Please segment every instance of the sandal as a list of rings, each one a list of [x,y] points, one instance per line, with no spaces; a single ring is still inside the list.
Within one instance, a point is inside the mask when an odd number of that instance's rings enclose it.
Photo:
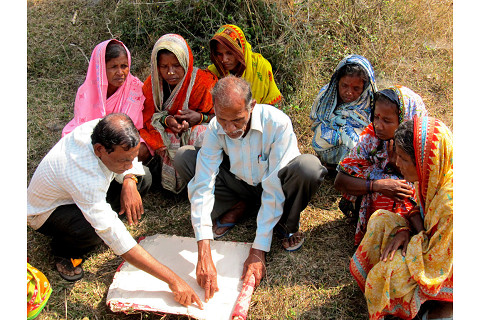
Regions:
[[[219,239],[225,236],[236,224],[237,223],[221,223],[219,218],[218,217],[215,221],[217,229],[220,228],[230,227],[227,229],[222,234],[218,234],[215,232],[213,232],[213,236],[215,240]]]
[[[298,250],[302,247],[305,240],[305,236],[303,232],[297,231],[298,232],[288,234],[288,237],[284,237],[282,240],[282,246],[284,249],[285,250],[289,252],[293,252]],[[293,237],[299,237],[300,239],[298,243],[292,246],[285,247],[285,243],[289,244],[289,240]]]
[[[82,259],[72,259],[74,258],[69,259],[61,257],[56,257],[55,260],[55,267],[59,274],[62,278],[68,281],[73,282],[77,281],[83,278],[84,274],[84,273],[83,269],[81,265],[82,263]],[[65,269],[69,271],[73,271],[73,272],[78,268],[80,268],[81,272],[72,276],[61,272],[57,266],[57,264],[59,264]]]

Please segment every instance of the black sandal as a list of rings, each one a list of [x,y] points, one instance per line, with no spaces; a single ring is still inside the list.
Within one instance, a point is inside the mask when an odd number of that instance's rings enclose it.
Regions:
[[[81,265],[82,263],[82,259],[69,259],[61,257],[55,257],[55,268],[59,274],[62,278],[68,281],[73,282],[77,281],[83,278],[84,274],[84,273],[83,269]],[[64,273],[63,273],[58,269],[57,264],[61,264],[65,270],[74,271],[77,267],[81,269],[81,273],[71,276]]]

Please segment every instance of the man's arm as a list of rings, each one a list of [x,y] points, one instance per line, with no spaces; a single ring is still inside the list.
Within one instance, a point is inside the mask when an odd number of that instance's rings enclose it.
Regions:
[[[144,212],[142,200],[137,188],[137,180],[134,174],[127,174],[124,178],[121,191],[120,202],[121,208],[118,215],[126,214],[128,223],[130,225],[138,223],[141,218],[141,216]]]
[[[203,309],[203,304],[192,288],[182,279],[169,268],[159,262],[138,244],[121,256],[128,262],[139,269],[146,272],[167,283],[174,294],[175,301],[185,306],[191,305],[196,302],[200,309]]]
[[[195,175],[188,184],[188,192],[191,205],[191,219],[198,247],[198,260],[196,272],[197,281],[205,290],[205,301],[208,301],[218,289],[217,282],[217,273],[211,255],[210,242],[213,238],[211,213],[214,205],[214,190],[215,180],[219,170],[220,165],[223,159],[222,154],[223,150],[219,143],[218,137],[215,129],[216,121],[213,119],[205,134],[203,144],[197,156]]]
[[[197,282],[201,287],[205,289],[205,300],[207,303],[209,299],[213,297],[214,293],[219,290],[217,283],[217,274],[215,266],[212,259],[210,244],[210,240],[206,239],[197,242],[198,248],[198,260],[196,272]]]

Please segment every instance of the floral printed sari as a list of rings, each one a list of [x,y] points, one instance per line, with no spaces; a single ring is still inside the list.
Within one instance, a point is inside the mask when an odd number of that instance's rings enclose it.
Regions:
[[[403,179],[403,177],[390,166],[387,151],[386,143],[378,138],[375,133],[372,122],[370,123],[361,134],[358,143],[340,163],[336,170],[351,176],[366,179],[376,180],[381,179]],[[355,236],[355,245],[359,244],[363,237],[366,229],[368,220],[372,213],[380,209],[384,209],[395,212],[402,215],[406,214],[413,206],[410,198],[402,202],[396,202],[392,199],[377,192],[362,196]],[[421,116],[427,113],[423,101],[420,96],[408,88],[401,86],[388,88],[395,92],[399,98],[400,104],[399,109],[399,123],[411,119],[416,115]],[[354,202],[357,198],[350,195],[344,194],[343,197],[350,201]]]

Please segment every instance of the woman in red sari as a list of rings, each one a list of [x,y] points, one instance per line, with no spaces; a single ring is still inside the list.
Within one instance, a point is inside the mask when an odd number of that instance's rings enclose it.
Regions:
[[[185,145],[201,146],[207,124],[214,115],[213,103],[210,91],[217,81],[217,77],[209,71],[199,69],[193,66],[193,56],[190,48],[184,38],[176,34],[166,34],[158,39],[153,49],[151,57],[151,75],[144,81],[143,92],[146,98],[144,105],[143,116],[144,123],[140,133],[145,142],[141,144],[139,159],[151,169],[154,181],[161,178],[161,185],[166,189],[176,193],[182,191],[187,182],[180,179],[173,166],[173,159],[179,147]]]

